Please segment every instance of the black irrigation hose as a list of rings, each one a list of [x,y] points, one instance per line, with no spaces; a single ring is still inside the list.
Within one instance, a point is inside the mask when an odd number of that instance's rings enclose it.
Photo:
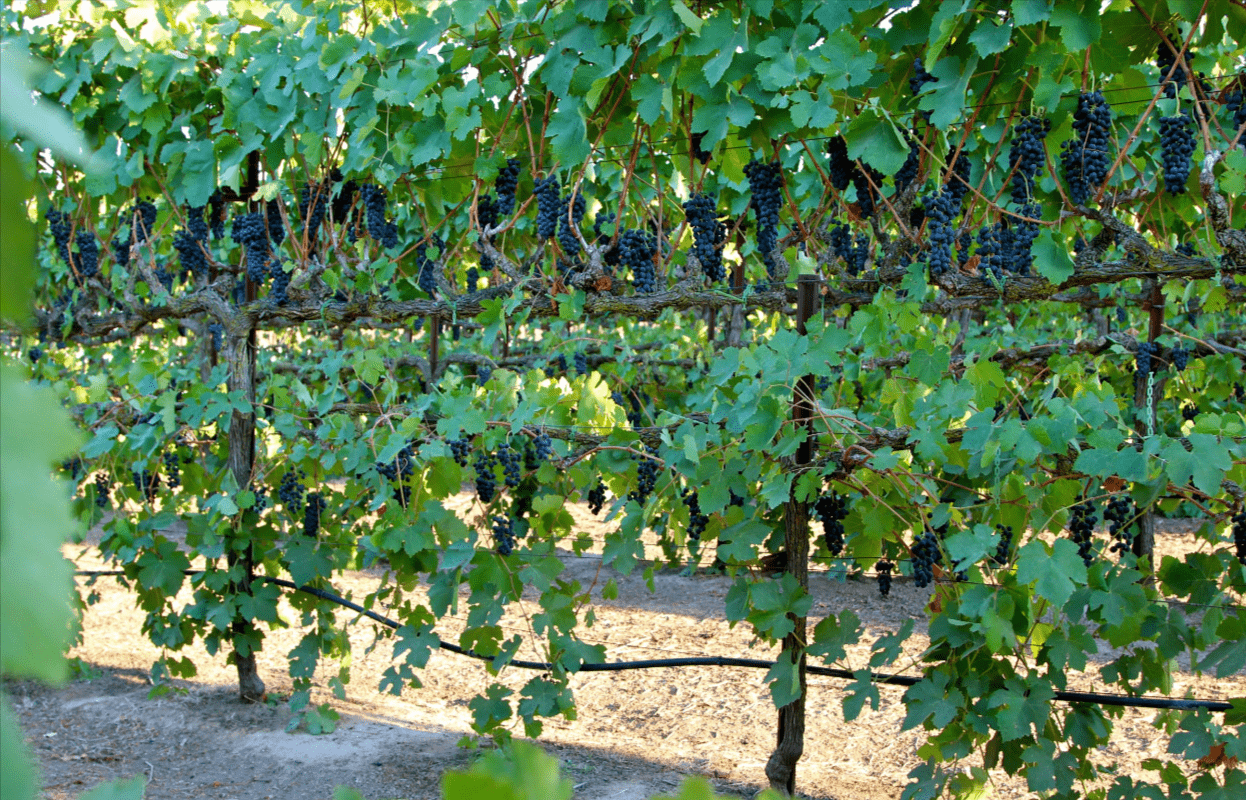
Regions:
[[[1232,709],[1232,703],[1209,700],[1157,698],[1088,692],[1056,691],[1054,699],[1065,702],[1084,703],[1108,706],[1180,710],[1203,710],[1224,712]],[[764,660],[714,656],[591,663],[581,664],[579,672],[617,672],[629,670],[694,666],[718,666],[769,669],[776,663]],[[303,592],[332,602],[360,613],[375,621],[394,629],[402,627],[399,623],[333,593],[310,586],[300,586],[288,580],[257,575],[255,580]],[[912,687],[924,679],[912,676],[872,672],[867,674],[872,683]],[[806,670],[809,674],[858,681],[859,674],[848,670],[807,665]],[[440,649],[479,660],[493,662],[495,658],[437,639]],[[522,669],[549,671],[555,666],[549,662],[510,660],[507,665]],[[121,571],[81,571],[75,574],[83,576],[123,575]],[[184,570],[188,574],[198,574],[202,570]]]

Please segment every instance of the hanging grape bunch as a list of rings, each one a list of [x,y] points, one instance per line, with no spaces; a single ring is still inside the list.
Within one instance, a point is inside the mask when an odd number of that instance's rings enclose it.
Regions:
[[[1041,175],[1046,156],[1044,145],[1045,138],[1051,127],[1050,119],[1027,116],[1013,129],[1014,136],[1009,154],[1009,168],[1012,174],[1011,195],[1013,202],[1018,205],[1025,205],[1032,200],[1037,179]]]
[[[689,520],[687,533],[689,540],[699,540],[708,525],[709,517],[701,512],[697,490],[690,488],[685,488],[682,493],[682,500],[689,510]]]
[[[504,441],[499,443],[496,457],[503,469],[504,481],[507,487],[513,489],[519,486],[521,479],[521,466],[520,455]]]
[[[586,211],[586,201],[582,192],[576,191],[573,196],[561,198],[558,219],[558,240],[564,254],[569,260],[580,254],[581,247],[578,231]]]
[[[622,232],[618,243],[620,263],[632,271],[634,287],[638,293],[654,293],[657,289],[654,259],[657,253],[657,238],[640,230],[628,229]]]
[[[598,515],[604,506],[606,498],[606,487],[599,478],[595,485],[587,492],[586,501],[592,514]]]
[[[264,218],[262,212],[252,212],[235,216],[230,236],[245,249],[246,268],[248,278],[257,285],[262,285],[268,274],[267,265],[270,251]]]
[[[752,160],[743,168],[748,181],[751,195],[750,206],[755,212],[757,223],[757,247],[770,278],[775,278],[776,265],[772,255],[778,246],[778,228],[779,212],[782,204],[780,164],[776,161],[765,163]]]
[[[1232,523],[1232,531],[1236,557],[1241,565],[1246,566],[1246,508],[1235,514],[1231,519]]]
[[[496,546],[496,551],[499,555],[506,556],[511,554],[516,542],[513,520],[509,516],[501,515],[494,515],[492,529]]]
[[[1191,158],[1196,146],[1191,126],[1192,120],[1184,114],[1159,118],[1161,138],[1161,155],[1163,167],[1163,179],[1165,190],[1170,195],[1184,194],[1191,170]]]
[[[1097,520],[1093,505],[1089,502],[1082,502],[1072,507],[1072,516],[1069,526],[1072,541],[1078,546],[1079,555],[1087,567],[1091,566],[1094,560],[1093,549],[1093,533],[1095,524]]]
[[[132,470],[132,475],[133,483],[138,492],[150,503],[158,496],[161,483],[161,477],[158,472],[150,471],[146,469]]]
[[[302,481],[306,474],[300,469],[288,470],[283,476],[278,491],[278,496],[286,511],[293,516],[298,514],[302,509],[305,488]]]
[[[894,565],[890,560],[882,559],[876,565],[878,588],[881,596],[885,597],[889,596],[892,585],[892,572]]]
[[[475,483],[478,498],[483,503],[490,503],[495,498],[497,485],[493,469],[496,460],[491,454],[481,451],[477,455],[473,465],[476,474]]]
[[[1173,367],[1179,372],[1183,372],[1187,368],[1190,352],[1188,349],[1181,346],[1172,347],[1171,354],[1171,359]]]
[[[1123,555],[1132,551],[1133,544],[1136,534],[1136,520],[1137,514],[1136,507],[1131,498],[1121,495],[1110,499],[1103,518],[1109,523],[1109,532],[1113,539],[1110,551]]]
[[[995,552],[992,556],[992,560],[995,565],[1001,567],[1007,566],[1010,561],[1012,544],[1014,534],[1012,526],[997,524],[995,528],[1000,537]]]
[[[456,439],[448,441],[452,456],[456,463],[462,467],[466,467],[471,450],[470,442],[466,439]]]
[[[815,504],[815,512],[823,527],[823,541],[833,558],[839,555],[843,551],[844,542],[844,531],[843,520],[848,516],[847,498],[835,492],[830,492],[819,497]],[[742,504],[744,498],[740,498]]]
[[[558,180],[552,176],[536,181],[533,192],[537,199],[537,234],[542,241],[552,238],[556,233],[559,222],[559,212],[562,206],[560,195],[560,186]]]
[[[633,458],[638,460],[638,467],[637,488],[628,494],[629,499],[643,505],[654,490],[659,467],[659,463],[655,458],[651,457],[633,455]],[[646,444],[644,451],[648,456],[655,456],[655,451]]]
[[[694,193],[683,205],[687,221],[693,231],[694,242],[691,254],[695,255],[701,266],[702,271],[709,282],[725,280],[725,270],[723,266],[719,237],[720,224],[716,214],[716,199],[705,193]]]
[[[923,588],[929,585],[933,580],[933,565],[940,560],[941,554],[938,539],[933,531],[926,530],[923,535],[916,539],[911,549],[913,575],[915,584],[919,588]]]
[[[502,218],[509,217],[515,211],[516,194],[521,167],[521,161],[516,158],[509,158],[496,177],[494,186],[497,199],[495,206],[497,217]]]
[[[1112,112],[1100,91],[1080,94],[1074,117],[1074,138],[1063,143],[1061,155],[1065,180],[1068,185],[1070,197],[1075,204],[1084,204],[1105,181],[1109,167],[1109,143],[1111,134]]]
[[[306,504],[304,510],[302,534],[309,538],[318,538],[322,512],[326,509],[327,504],[319,492],[309,492],[306,496]]]
[[[945,190],[923,200],[926,210],[930,248],[929,267],[931,276],[936,277],[951,270],[954,231],[952,221],[956,212],[951,194]]]
[[[106,472],[100,472],[95,475],[94,482],[96,491],[95,500],[96,508],[103,509],[107,507],[110,499],[109,494],[111,486],[111,482]]]

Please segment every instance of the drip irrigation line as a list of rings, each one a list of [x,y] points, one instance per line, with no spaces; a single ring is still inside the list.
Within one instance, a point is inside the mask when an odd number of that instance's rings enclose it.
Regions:
[[[1229,702],[1198,699],[1175,699],[1090,692],[1056,691],[1053,699],[1063,702],[1093,704],[1103,706],[1180,710],[1230,711],[1234,707]],[[644,669],[702,666],[734,667],[770,670],[777,662],[755,659],[746,659],[722,656],[709,656],[588,663],[580,664],[575,672],[617,672]],[[256,576],[254,580],[309,594],[348,608],[392,629],[401,629],[401,624],[331,592],[310,586],[301,586],[291,581],[265,576]],[[807,674],[856,681],[866,678],[870,683],[910,687],[921,683],[925,678],[897,674],[856,671],[807,664]],[[481,661],[496,662],[497,658],[446,642],[438,637],[439,649]],[[513,659],[505,662],[504,666],[547,672],[553,670],[556,665],[550,662]],[[80,571],[76,574],[124,574],[117,571]],[[186,574],[202,572],[198,570],[184,570]]]

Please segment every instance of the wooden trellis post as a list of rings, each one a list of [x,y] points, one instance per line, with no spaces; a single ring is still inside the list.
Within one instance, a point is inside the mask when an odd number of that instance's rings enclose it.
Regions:
[[[795,662],[799,671],[799,697],[779,710],[777,745],[766,766],[766,774],[772,787],[793,797],[795,793],[796,764],[803,753],[803,740],[805,727],[806,675],[806,617],[792,617],[793,631],[783,639],[783,654]],[[809,503],[797,500],[794,492],[786,504],[784,517],[785,533],[786,572],[792,575],[803,590],[808,588],[809,529]],[[796,425],[806,427],[807,437],[797,450],[795,460],[797,467],[811,463],[814,443],[812,427],[815,380],[812,375],[804,375],[797,383],[792,406],[792,417]],[[797,330],[802,336],[807,334],[807,321],[813,316],[818,297],[818,278],[813,275],[800,275],[797,286]]]

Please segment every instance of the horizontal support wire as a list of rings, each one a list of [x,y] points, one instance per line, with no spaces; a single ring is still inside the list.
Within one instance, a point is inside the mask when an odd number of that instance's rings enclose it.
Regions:
[[[1215,712],[1228,712],[1234,707],[1229,702],[1200,699],[1181,699],[1133,696],[1093,692],[1055,691],[1054,699],[1062,702],[1083,703],[1106,706],[1176,710],[1205,710]],[[580,664],[575,672],[616,672],[644,669],[706,666],[772,669],[776,662],[758,659],[746,659],[720,656],[653,659]],[[403,627],[400,623],[331,592],[311,586],[302,586],[287,580],[265,576],[256,576],[254,580],[309,594],[345,607],[395,630]],[[872,683],[897,686],[913,686],[922,682],[924,678],[903,675],[850,670],[810,665],[805,668],[809,674],[855,681],[865,677]],[[496,662],[496,658],[442,640],[438,637],[439,649],[481,661]],[[556,666],[550,662],[513,659],[499,665],[538,671],[551,671]],[[122,571],[77,571],[79,576],[124,575]],[[201,570],[184,570],[185,574],[199,574]]]

